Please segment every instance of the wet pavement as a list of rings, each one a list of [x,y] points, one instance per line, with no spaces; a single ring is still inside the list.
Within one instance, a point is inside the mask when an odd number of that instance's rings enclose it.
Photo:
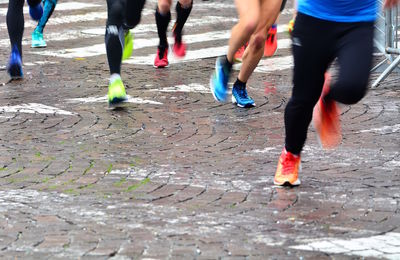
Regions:
[[[216,103],[209,91],[208,84],[216,56],[225,52],[230,29],[236,22],[236,12],[232,1],[196,1],[185,31],[189,49],[186,60],[171,59],[170,68],[156,69],[151,67],[157,44],[153,10],[156,1],[147,2],[140,25],[135,30],[135,48],[133,57],[122,65],[122,76],[130,98],[127,107],[119,110],[108,110],[106,100],[108,69],[104,47],[105,1],[92,0],[79,2],[65,1],[59,4],[44,33],[48,45],[47,49],[30,49],[30,35],[35,25],[27,16],[24,43],[24,80],[10,83],[4,67],[9,55],[8,37],[5,25],[5,4],[0,4],[0,55],[2,62],[0,72],[0,241],[0,257],[12,259],[325,259],[372,258],[400,259],[400,92],[398,75],[392,74],[378,89],[372,89],[358,105],[342,107],[343,142],[337,150],[327,151],[321,150],[312,125],[302,157],[301,186],[292,189],[273,187],[273,177],[284,140],[283,112],[291,90],[291,72],[290,41],[284,27],[291,18],[290,1],[280,20],[278,51],[274,57],[262,61],[249,82],[249,92],[258,106],[252,109],[240,109],[229,103]]]

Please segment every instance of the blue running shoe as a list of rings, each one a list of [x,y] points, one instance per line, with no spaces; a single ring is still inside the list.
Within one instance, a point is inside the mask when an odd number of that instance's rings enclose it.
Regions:
[[[225,57],[218,57],[216,61],[216,64],[215,71],[211,77],[210,82],[210,88],[213,95],[216,101],[222,102],[226,101],[228,85],[228,81],[231,73],[231,68],[230,68],[226,65],[224,61]]]
[[[253,107],[255,106],[255,102],[254,101],[248,94],[246,90],[246,87],[242,87],[235,85],[234,85],[232,89],[232,103],[236,104],[238,107],[247,108]]]
[[[31,47],[34,48],[43,48],[47,46],[47,45],[44,39],[43,38],[43,34],[36,30],[35,29],[32,33],[32,40]]]
[[[41,18],[43,14],[43,8],[41,3],[37,4],[39,5],[33,6],[29,6],[29,13],[32,19],[36,21],[39,21]]]
[[[22,61],[21,56],[16,46],[13,46],[9,61],[9,63],[7,67],[7,71],[10,76],[12,80],[18,79],[22,79],[23,77]]]

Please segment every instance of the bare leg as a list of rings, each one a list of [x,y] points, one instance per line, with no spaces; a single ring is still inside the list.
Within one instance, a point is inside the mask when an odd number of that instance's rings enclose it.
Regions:
[[[280,8],[281,6],[282,0],[261,0],[261,14],[260,21],[254,34],[252,35],[248,46],[243,57],[242,66],[238,76],[238,79],[243,82],[247,82],[247,81],[257,66],[264,53],[264,48],[268,30],[278,17]]]
[[[259,20],[260,12],[260,0],[237,0],[235,1],[239,15],[239,22],[232,28],[231,35],[229,42],[229,46],[227,56],[228,61],[233,64],[233,60],[235,52],[248,41],[250,37],[256,28]]]

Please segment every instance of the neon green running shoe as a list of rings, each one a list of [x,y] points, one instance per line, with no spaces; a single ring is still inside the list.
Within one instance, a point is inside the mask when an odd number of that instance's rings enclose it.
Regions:
[[[132,54],[133,50],[133,37],[132,33],[128,30],[127,30],[124,35],[124,40],[125,38],[124,44],[123,55],[122,60],[125,60],[130,58]]]
[[[47,45],[43,38],[43,34],[36,30],[35,29],[32,33],[32,40],[31,47],[34,48],[43,48],[47,46]]]
[[[110,107],[116,107],[123,103],[123,102],[127,101],[127,96],[126,94],[124,85],[121,79],[116,79],[111,83],[109,84],[108,91],[108,102]]]

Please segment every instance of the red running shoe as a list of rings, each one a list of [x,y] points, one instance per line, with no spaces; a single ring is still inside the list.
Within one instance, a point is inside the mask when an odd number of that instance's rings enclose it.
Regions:
[[[270,57],[274,55],[276,53],[277,49],[277,27],[275,26],[276,27],[271,27],[268,32],[268,35],[265,44],[264,53],[264,57]]]
[[[175,38],[175,42],[172,50],[175,56],[179,58],[183,58],[186,54],[186,44],[181,41],[182,42],[177,41],[176,36]]]
[[[168,67],[169,64],[168,59],[168,47],[162,48],[164,47],[158,47],[157,52],[154,63],[154,67],[157,68],[161,68]]]
[[[279,186],[283,186],[287,185],[294,186],[300,185],[300,180],[298,177],[299,172],[301,169],[300,164],[301,166],[301,160],[300,156],[297,156],[289,152],[287,152],[285,148],[284,148],[279,159],[277,168],[274,179],[274,184]]]
[[[331,77],[329,73],[325,73],[325,80],[321,96],[318,102],[314,108],[313,119],[313,123],[318,135],[321,146],[325,149],[332,149],[338,146],[342,139],[340,120],[340,111],[335,101],[333,100],[325,100],[325,96],[329,93],[330,89],[330,85]]]
[[[182,35],[178,36],[175,32],[175,31],[177,24],[175,23],[173,27],[173,33],[175,40],[172,50],[175,56],[179,58],[183,58],[186,54],[186,45],[182,40]]]
[[[237,62],[241,62],[246,48],[247,48],[248,44],[247,42],[246,44],[239,48],[235,54],[234,57],[234,61]]]

